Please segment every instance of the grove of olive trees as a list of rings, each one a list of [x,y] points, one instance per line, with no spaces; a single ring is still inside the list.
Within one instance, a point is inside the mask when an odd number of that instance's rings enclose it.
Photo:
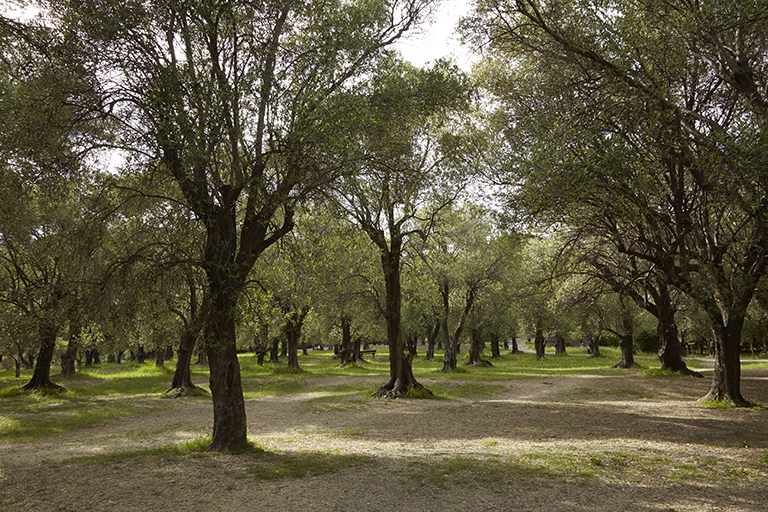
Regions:
[[[416,69],[390,46],[427,23],[438,0],[298,1],[129,0],[120,2],[39,0],[34,18],[0,17],[0,354],[35,368],[24,390],[64,389],[50,379],[55,355],[61,355],[63,374],[75,372],[84,352],[154,354],[157,366],[176,351],[178,362],[168,395],[181,396],[198,390],[189,373],[196,347],[209,370],[214,425],[209,450],[230,452],[247,446],[247,425],[238,351],[252,350],[276,364],[279,341],[284,340],[288,365],[297,372],[299,347],[336,345],[341,367],[361,361],[361,340],[387,345],[391,377],[374,394],[390,398],[430,395],[411,371],[419,340],[427,340],[429,358],[442,349],[444,372],[455,372],[462,343],[470,345],[468,366],[490,366],[481,353],[488,342],[497,358],[500,345],[528,336],[541,360],[547,341],[583,343],[598,357],[601,337],[613,337],[623,350],[619,367],[630,368],[641,330],[652,331],[661,368],[694,376],[684,361],[686,335],[709,348],[716,365],[708,399],[749,406],[739,387],[743,349],[764,350],[765,275],[768,270],[768,1],[703,4],[688,1],[540,2],[536,0],[476,0],[460,30],[479,58],[470,74],[444,59]]]

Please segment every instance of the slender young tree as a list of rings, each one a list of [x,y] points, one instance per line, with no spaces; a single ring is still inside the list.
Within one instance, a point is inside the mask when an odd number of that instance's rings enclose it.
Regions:
[[[360,100],[359,129],[353,142],[359,145],[360,160],[342,179],[332,199],[345,216],[354,220],[366,233],[379,251],[385,287],[384,317],[387,324],[387,337],[390,353],[390,380],[379,388],[376,395],[392,398],[404,397],[410,389],[424,389],[413,376],[410,359],[404,356],[401,320],[402,299],[401,276],[406,246],[412,236],[428,237],[438,214],[455,201],[462,189],[461,166],[469,164],[462,158],[467,154],[462,139],[445,130],[453,115],[467,110],[471,92],[466,79],[457,69],[442,61],[429,69],[419,70],[392,57],[382,64]]]

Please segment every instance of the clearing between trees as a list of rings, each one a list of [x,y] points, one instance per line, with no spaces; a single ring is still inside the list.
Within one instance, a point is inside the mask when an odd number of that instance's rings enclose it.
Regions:
[[[212,407],[209,397],[162,400],[149,396],[113,396],[83,400],[82,405],[94,414],[108,410],[107,418],[94,425],[58,433],[48,429],[57,415],[74,414],[57,400],[41,396],[38,412],[12,413],[13,401],[30,397],[4,398],[0,403],[0,510],[46,510],[182,510],[423,511],[427,510],[668,511],[762,511],[768,503],[768,433],[765,408],[717,409],[696,402],[710,387],[709,379],[648,377],[634,370],[617,370],[611,374],[538,377],[516,380],[468,379],[468,375],[418,377],[439,398],[428,400],[380,400],[367,397],[380,383],[380,377],[368,375],[337,377],[296,376],[244,377],[246,400],[249,435],[257,448],[239,455],[201,452],[211,431]],[[743,370],[744,395],[762,404],[768,403],[768,368]],[[106,381],[67,381],[67,387],[107,385]],[[22,426],[37,423],[48,434],[39,438]]]

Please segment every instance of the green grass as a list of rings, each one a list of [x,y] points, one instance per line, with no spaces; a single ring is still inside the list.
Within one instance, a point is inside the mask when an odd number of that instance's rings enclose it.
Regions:
[[[700,400],[699,402],[700,404],[714,409],[727,410],[736,408],[733,402],[726,400]],[[747,399],[748,406],[749,410],[764,411],[767,409],[753,399]]]
[[[165,460],[169,460],[198,455],[203,455],[211,441],[210,437],[201,436],[190,441],[175,445],[170,445],[151,449],[135,450],[75,457],[63,460],[60,464],[67,465],[71,464],[92,465],[110,465],[122,463],[155,462]],[[260,451],[259,447],[252,447],[252,451]]]
[[[20,379],[14,378],[13,371],[0,371],[0,434],[5,441],[20,442],[58,435],[161,407],[172,406],[168,401],[126,401],[121,398],[159,398],[170,385],[175,365],[174,360],[166,362],[166,368],[157,368],[151,362],[141,365],[129,362],[121,364],[109,363],[84,368],[74,376],[52,379],[68,388],[65,393],[23,394],[19,389],[31,376],[31,370],[24,370]],[[490,359],[493,367],[479,368],[460,366],[466,361],[467,351],[460,353],[458,370],[442,374],[442,352],[438,350],[433,360],[427,361],[422,352],[413,361],[414,374],[434,395],[411,393],[408,398],[435,398],[444,400],[489,397],[505,392],[505,382],[517,379],[585,375],[676,377],[680,374],[653,370],[659,365],[655,355],[637,355],[638,368],[623,370],[611,368],[621,357],[618,349],[605,347],[601,358],[585,357],[585,349],[568,349],[569,355],[555,357],[550,353],[540,362],[532,354],[522,353],[514,355],[505,350],[501,357]],[[310,413],[331,412],[370,407],[370,395],[389,379],[389,351],[377,346],[375,359],[370,359],[341,368],[331,351],[319,351],[299,356],[300,372],[290,368],[284,363],[257,365],[253,354],[240,354],[240,362],[244,395],[246,399],[268,396],[280,396],[312,392],[319,396],[301,402],[301,411]],[[192,365],[192,378],[206,391],[184,400],[211,400],[207,387],[208,367]],[[630,398],[658,398],[641,391],[618,389],[599,393]],[[344,384],[328,379],[335,377],[359,377],[355,381]],[[727,407],[722,404],[706,404],[713,407]],[[755,367],[764,363],[750,362]]]
[[[286,478],[302,478],[308,476],[323,476],[337,472],[347,468],[363,466],[370,463],[374,460],[369,456],[353,454],[342,454],[336,451],[330,452],[316,451],[293,453],[266,452],[248,468],[248,474],[259,480],[274,480]]]
[[[581,398],[592,396],[613,396],[622,398],[639,399],[656,399],[663,398],[663,395],[638,390],[617,388],[618,389],[597,389],[580,387],[570,392],[570,395]]]
[[[472,398],[484,396],[488,397],[502,393],[507,389],[504,385],[481,382],[471,382],[463,383],[447,382],[437,382],[431,387],[431,391],[439,397],[448,399],[463,398]]]
[[[98,425],[110,420],[137,415],[163,405],[159,403],[155,404],[133,404],[117,401],[93,401],[64,394],[55,396],[27,395],[4,399],[0,404],[0,438],[8,442],[24,442],[53,436]]]
[[[576,452],[565,448],[545,451],[536,451],[502,457],[479,458],[471,457],[446,457],[434,460],[411,462],[406,476],[417,481],[425,481],[440,487],[460,482],[466,485],[489,487],[512,479],[523,487],[535,487],[536,481],[545,478],[549,481],[558,480],[579,485],[597,481],[613,481],[617,479],[637,483],[646,482],[649,477],[675,482],[696,482],[707,483],[722,480],[756,479],[761,480],[768,476],[768,464],[765,456],[751,460],[747,458],[742,466],[732,467],[732,460],[698,459],[682,462],[648,452],[624,450],[610,451]]]

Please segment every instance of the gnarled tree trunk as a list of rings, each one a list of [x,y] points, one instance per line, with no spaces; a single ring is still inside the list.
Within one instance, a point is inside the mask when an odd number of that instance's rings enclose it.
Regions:
[[[404,398],[410,390],[418,390],[432,394],[415,379],[412,371],[411,358],[404,355],[401,322],[401,305],[402,297],[400,280],[402,240],[398,237],[390,241],[390,248],[386,248],[386,243],[382,238],[378,244],[380,250],[382,267],[385,281],[386,297],[385,310],[384,314],[387,326],[387,339],[389,347],[390,371],[390,380],[379,388],[373,395],[376,396],[390,398]]]
[[[491,358],[497,358],[501,357],[500,350],[500,337],[497,332],[493,332],[490,336],[491,344]]]
[[[445,372],[456,369],[457,360],[457,356],[459,352],[460,339],[464,327],[475,300],[477,291],[474,287],[470,287],[467,291],[465,298],[465,304],[454,332],[445,350],[444,365],[441,371]],[[445,285],[443,296],[446,319],[447,317],[448,295],[448,287]],[[446,333],[447,331],[447,319],[446,321]],[[450,349],[450,360],[448,355]],[[448,363],[452,363],[451,368]]]
[[[440,324],[439,320],[435,322],[434,326],[427,326],[427,343],[426,360],[430,361],[434,358],[434,354],[436,342],[436,338],[438,337],[440,329]]]
[[[220,288],[222,283],[212,280],[210,289],[212,306],[203,332],[210,371],[209,383],[213,400],[214,418],[212,440],[208,450],[225,452],[242,449],[247,443],[247,425],[239,362],[237,356],[235,323],[232,314],[236,306],[236,299],[230,291]]]
[[[339,357],[340,361],[339,366],[344,367],[354,361],[354,354],[351,339],[351,320],[345,315],[341,317],[342,342],[339,351]]]
[[[672,304],[668,293],[660,296],[657,302],[657,318],[658,322],[657,329],[659,340],[659,349],[658,354],[661,364],[661,370],[669,370],[683,374],[698,377],[704,377],[701,373],[689,369],[682,358],[682,347],[679,340],[678,333],[678,329],[675,320],[676,307]]]
[[[587,336],[588,342],[589,343],[588,350],[590,357],[594,358],[598,358],[602,357],[600,350],[600,334],[592,334]]]
[[[543,334],[542,330],[539,328],[537,328],[535,333],[534,344],[536,356],[537,360],[542,360],[545,356],[545,349],[546,341]]]
[[[196,343],[199,336],[202,325],[201,321],[193,319],[192,323],[185,328],[179,343],[178,356],[173,379],[170,388],[164,393],[175,398],[193,395],[193,390],[199,390],[200,388],[192,383],[191,376],[191,361]]]
[[[557,332],[555,334],[555,355],[566,355],[566,343],[564,338],[561,333]]]
[[[304,306],[300,309],[292,309],[286,316],[286,321],[284,325],[284,330],[287,348],[288,366],[295,369],[299,370],[298,355],[298,343],[301,333],[303,322],[310,310],[310,306]]]
[[[622,307],[622,325],[623,331],[620,337],[620,342],[619,344],[622,357],[621,361],[613,366],[616,368],[620,368],[625,369],[630,368],[634,365],[633,324],[633,318],[629,311],[624,307]]]
[[[727,401],[739,406],[747,407],[751,405],[743,397],[740,390],[740,343],[744,320],[743,316],[735,314],[730,317],[727,326],[722,320],[722,316],[714,320],[712,327],[714,338],[714,353],[715,365],[712,383],[710,390],[701,400],[706,401]]]
[[[60,376],[64,377],[76,374],[76,369],[77,353],[81,332],[81,328],[77,322],[70,322],[69,329],[69,336],[67,348],[61,358],[61,366],[62,368]]]
[[[32,377],[28,383],[24,385],[22,389],[26,391],[39,391],[42,389],[47,389],[59,391],[65,391],[64,387],[52,382],[50,378],[50,370],[54,352],[56,339],[58,332],[58,328],[53,325],[43,323],[40,327],[39,335],[41,340],[41,346],[37,358]]]
[[[473,328],[471,331],[471,342],[469,352],[469,359],[466,365],[485,367],[494,366],[489,361],[482,359],[482,353],[484,348],[484,344],[481,337],[481,331],[477,328]]]

